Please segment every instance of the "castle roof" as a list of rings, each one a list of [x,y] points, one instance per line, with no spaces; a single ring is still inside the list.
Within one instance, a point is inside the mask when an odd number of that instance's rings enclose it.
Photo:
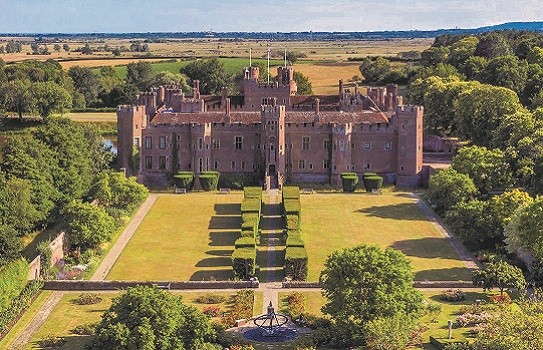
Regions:
[[[156,114],[150,123],[153,125],[180,125],[194,123],[202,124],[205,123],[223,123],[226,116],[224,111],[212,111],[210,112],[180,113],[175,113],[165,112]],[[388,123],[389,119],[385,113],[376,111],[344,112],[340,111],[330,112],[326,111],[319,112],[319,124],[340,123],[367,124]],[[242,112],[236,111],[230,113],[230,119],[231,123],[237,123],[248,124],[261,122],[261,112]],[[286,111],[285,123],[310,123],[315,121],[315,113],[311,111],[298,112]]]

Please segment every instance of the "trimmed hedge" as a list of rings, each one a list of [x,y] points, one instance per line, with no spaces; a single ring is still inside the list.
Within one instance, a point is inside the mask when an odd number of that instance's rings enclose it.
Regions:
[[[294,280],[298,280],[301,281],[306,280],[308,272],[308,257],[306,249],[301,247],[287,247],[285,255],[285,274]]]
[[[286,241],[286,247],[299,247],[304,248],[305,246],[305,244],[299,235],[291,235],[289,234]]]
[[[365,172],[367,173],[363,173],[363,178],[368,177],[378,176],[378,174],[377,173],[369,172]]]
[[[300,229],[300,217],[297,215],[291,214],[287,214],[286,217],[286,225],[287,231],[298,230]]]
[[[235,242],[235,248],[256,248],[256,243],[254,238],[252,237],[239,237]]]
[[[283,200],[286,199],[299,199],[300,197],[300,191],[299,187],[295,186],[284,186],[282,189],[282,196]]]
[[[341,175],[343,191],[346,192],[354,192],[356,189],[359,179],[356,173],[342,173]]]
[[[0,311],[0,335],[6,333],[13,325],[17,320],[19,315],[25,310],[29,308],[33,301],[35,297],[40,291],[43,285],[43,282],[39,280],[29,281],[16,298],[13,299],[8,307]]]
[[[252,186],[250,187],[245,187],[243,188],[244,192],[244,198],[257,198],[261,199],[262,197],[262,189],[259,187]]]
[[[430,343],[435,346],[439,349],[445,349],[448,345],[455,344],[468,344],[467,340],[463,339],[454,339],[442,338],[438,338],[431,336],[430,337]]]
[[[247,186],[254,185],[258,184],[258,180],[254,173],[225,173],[221,175],[219,181],[219,187],[224,188],[241,189]]]
[[[173,176],[173,180],[176,187],[179,188],[184,188],[187,190],[191,190],[194,184],[194,182],[195,176],[193,172],[180,172]]]
[[[236,248],[232,255],[232,264],[235,277],[242,279],[246,279],[250,278],[254,276],[256,272],[256,250],[253,246],[253,248]]]
[[[25,259],[21,258],[10,262],[0,268],[0,312],[3,312],[5,309],[9,308],[14,299],[18,297],[24,289],[28,282],[29,264]]]
[[[205,171],[200,174],[199,178],[200,184],[203,190],[205,191],[209,191],[216,190],[217,188],[220,176],[220,173],[216,171]]]
[[[242,214],[245,213],[255,213],[259,215],[260,217],[261,209],[261,200],[258,198],[244,198],[241,204],[241,210]]]
[[[383,183],[383,178],[380,176],[375,175],[377,176],[364,176],[363,181],[364,186],[367,192],[371,192],[373,190],[378,190],[382,187]]]
[[[300,214],[301,208],[300,200],[292,199],[285,199],[283,202],[285,214],[287,215],[291,214],[298,215]]]
[[[254,231],[255,230],[242,230],[240,236],[241,237],[249,237],[255,240],[256,240],[256,235]]]

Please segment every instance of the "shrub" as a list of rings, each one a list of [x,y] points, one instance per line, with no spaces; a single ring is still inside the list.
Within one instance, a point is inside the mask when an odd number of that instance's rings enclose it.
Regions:
[[[300,191],[299,187],[295,186],[284,186],[282,189],[282,196],[283,200],[286,199],[299,199],[300,197]]]
[[[101,303],[102,299],[98,294],[94,293],[80,293],[76,299],[74,299],[74,303],[78,304],[79,305],[89,305]]]
[[[343,191],[346,192],[354,192],[356,189],[359,180],[358,176],[354,173],[342,173],[341,175]]]
[[[241,208],[241,212],[244,213],[255,213],[259,215],[260,215],[261,207],[261,200],[258,198],[246,198],[242,200]]]
[[[40,262],[40,275],[45,279],[49,278],[51,268],[51,264],[52,252],[49,239],[41,242],[37,245],[36,249],[40,256],[41,261]]]
[[[80,325],[71,330],[71,333],[79,335],[94,335],[97,324],[95,323],[89,323],[81,325]]]
[[[290,292],[287,297],[287,314],[294,320],[298,319],[301,315],[305,313],[305,305],[304,307],[305,298],[303,294],[299,292]]]
[[[256,243],[254,238],[252,237],[239,237],[235,242],[235,248],[256,248]]]
[[[200,184],[203,190],[205,191],[209,191],[216,190],[218,185],[218,182],[220,177],[220,173],[215,171],[205,171],[200,174],[199,178]]]
[[[439,349],[450,349],[450,347],[449,346],[458,344],[458,345],[462,344],[466,344],[468,342],[465,340],[452,339],[444,338],[439,338],[432,336],[430,336],[430,343],[435,346]]]
[[[103,207],[93,205],[89,203],[85,203],[78,201],[73,201],[65,207],[64,212],[66,217],[67,227],[66,233],[69,241],[73,246],[82,248],[83,250],[89,248],[94,248],[98,246],[109,239],[116,228],[115,220],[109,215]]]
[[[225,173],[220,176],[219,181],[219,187],[224,188],[241,189],[245,186],[255,185],[258,183],[257,178],[254,173],[234,173],[236,174],[229,173]]]
[[[242,230],[241,233],[241,238],[245,238],[248,237],[254,239],[252,240],[256,240],[256,236],[255,231],[251,229],[252,230]]]
[[[41,348],[52,348],[57,349],[61,347],[65,342],[64,338],[51,335],[49,335],[39,340],[38,343]]]
[[[287,215],[290,214],[297,215],[299,216],[301,209],[300,199],[285,199],[283,202],[285,214]]]
[[[426,306],[426,310],[428,314],[432,317],[432,321],[435,322],[443,310],[443,306],[441,304],[435,303],[431,303]]]
[[[6,330],[19,314],[28,308],[31,304],[35,296],[40,292],[43,282],[36,280],[34,281],[30,281],[18,296],[12,300],[8,307],[0,310],[0,334],[6,331]]]
[[[2,311],[9,307],[13,300],[17,298],[24,289],[27,284],[28,279],[29,267],[28,263],[23,258],[12,261],[0,268],[0,311]]]
[[[208,306],[203,309],[203,313],[211,317],[218,317],[222,316],[223,313],[220,307],[216,306]]]
[[[235,277],[243,279],[247,279],[255,275],[256,269],[256,248],[238,248],[233,251],[232,257],[232,264],[234,272]]]
[[[236,320],[243,319],[250,319],[253,314],[254,294],[254,290],[239,290],[234,297],[234,302],[230,312],[223,313],[222,324],[227,327],[235,326]]]
[[[367,172],[363,174],[363,178],[370,177],[378,176],[378,174],[376,173],[371,172]]]
[[[195,177],[193,172],[179,172],[173,176],[173,180],[176,187],[179,188],[184,188],[187,190],[191,190],[194,184],[194,179]]]
[[[308,257],[306,249],[301,247],[287,247],[285,255],[285,275],[290,277],[294,280],[306,280],[308,271]]]
[[[379,190],[382,186],[383,182],[383,178],[379,176],[364,176],[363,179],[363,183],[365,188],[367,192],[371,192],[373,190]]]
[[[286,216],[286,227],[288,231],[295,230],[299,230],[300,228],[300,217],[297,215],[289,214],[287,215]]]
[[[465,292],[462,292],[464,291],[458,289],[454,290],[452,289],[442,291],[439,297],[440,300],[445,301],[452,302],[456,302],[465,300]]]
[[[244,198],[257,198],[261,199],[262,197],[262,189],[261,187],[251,186],[247,186],[243,188],[244,192]]]
[[[224,295],[220,294],[210,293],[205,293],[207,294],[199,295],[195,300],[196,302],[202,304],[219,304],[225,301],[226,301],[226,297]]]
[[[305,246],[304,242],[303,241],[299,236],[300,235],[295,235],[292,237],[289,235],[287,238],[286,243],[286,247],[299,247],[304,248]]]
[[[492,302],[500,304],[511,304],[512,302],[512,300],[508,293],[504,292],[503,295],[493,295],[489,297],[489,300]]]

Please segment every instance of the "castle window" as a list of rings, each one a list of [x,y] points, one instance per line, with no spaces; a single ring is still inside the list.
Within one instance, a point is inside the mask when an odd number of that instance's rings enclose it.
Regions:
[[[159,156],[159,170],[165,170],[166,168],[166,157],[164,156]]]
[[[345,149],[345,145],[344,140],[339,140],[339,149],[340,151],[344,151]]]
[[[330,150],[330,146],[331,142],[329,139],[325,139],[323,142],[323,149],[326,150]]]
[[[305,160],[302,159],[298,161],[298,169],[305,169]]]
[[[389,140],[388,142],[385,142],[385,144],[384,149],[387,150],[391,150],[392,148],[392,144]]]
[[[140,138],[136,137],[134,140],[134,143],[135,147],[139,148],[140,146]]]
[[[306,127],[307,125],[307,123],[303,123],[303,126]]]
[[[311,164],[313,163],[309,164],[309,169],[312,170],[313,170],[313,164]]]
[[[261,104],[262,105],[264,106],[268,105],[268,98],[263,98]]]
[[[218,161],[215,161],[214,164],[214,170],[217,170],[218,168]]]
[[[180,135],[175,136],[177,137],[177,141],[180,141],[181,139]]]
[[[371,165],[372,164],[368,163],[364,165],[364,170],[370,170],[371,169]]]
[[[242,161],[241,164],[241,169],[244,170],[245,168],[245,161]]]
[[[198,140],[198,149],[201,150],[203,149],[203,140],[204,139],[200,138]]]
[[[330,161],[329,159],[325,159],[324,161],[323,159],[323,169],[325,170],[330,169]]]
[[[403,123],[401,126],[402,130],[404,130],[405,129],[405,125]]]
[[[199,172],[202,172],[203,170],[203,158],[199,158]]]
[[[355,144],[353,143],[351,143],[351,149],[355,149]]]
[[[220,149],[220,139],[216,139],[212,140],[212,148],[215,149]]]
[[[144,145],[146,149],[151,149],[152,147],[152,137],[148,136],[146,136],[144,140],[145,140],[145,145]]]
[[[235,139],[235,149],[237,150],[241,150],[243,145],[243,137],[241,136],[236,136]]]
[[[236,166],[236,162],[234,161],[232,161],[231,164],[231,169],[234,170],[235,170]]]
[[[152,157],[150,156],[146,156],[145,159],[145,169],[150,169],[148,170],[152,169]]]
[[[404,166],[401,166],[400,170],[401,168],[401,171],[404,171]]]
[[[160,137],[159,138],[159,149],[165,149],[166,147],[166,137],[162,136]]]
[[[256,166],[253,162],[252,167],[252,169],[255,170],[256,168]]]
[[[371,149],[371,142],[365,142],[364,145],[364,149],[369,150]]]
[[[303,137],[302,140],[302,149],[305,150],[309,150],[309,146],[310,138],[308,137]]]
[[[275,131],[275,123],[272,121],[270,124],[270,131]]]

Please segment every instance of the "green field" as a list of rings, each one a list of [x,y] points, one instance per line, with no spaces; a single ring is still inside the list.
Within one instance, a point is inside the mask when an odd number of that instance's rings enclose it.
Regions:
[[[470,280],[470,272],[463,264],[445,237],[442,237],[411,197],[410,193],[394,193],[378,195],[369,195],[364,193],[346,194],[324,194],[320,193],[301,197],[302,211],[302,232],[309,258],[309,271],[308,280],[317,281],[327,256],[336,250],[364,243],[399,249],[411,259],[417,280]]]
[[[160,195],[106,278],[110,280],[170,280],[174,281],[195,280],[229,280],[232,276],[231,255],[234,249],[234,241],[239,238],[241,222],[240,205],[242,198],[242,192],[234,192],[230,194],[200,193],[189,193],[185,195]]]

